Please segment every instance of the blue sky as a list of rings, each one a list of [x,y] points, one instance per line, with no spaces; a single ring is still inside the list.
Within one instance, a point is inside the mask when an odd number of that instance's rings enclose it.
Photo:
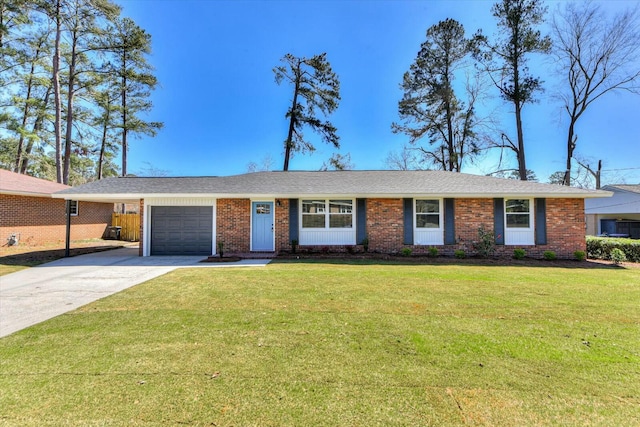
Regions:
[[[476,0],[422,1],[226,1],[204,0],[120,0],[124,13],[152,35],[153,54],[149,57],[160,83],[152,98],[155,109],[146,119],[163,121],[166,127],[154,138],[145,137],[131,142],[128,170],[139,172],[152,168],[162,170],[173,176],[231,175],[246,172],[248,162],[261,163],[265,157],[271,157],[275,171],[282,168],[283,146],[288,124],[284,116],[292,95],[291,87],[276,85],[272,69],[287,52],[297,56],[310,56],[324,52],[340,79],[342,101],[330,119],[337,128],[341,139],[340,154],[350,153],[355,169],[383,169],[388,152],[400,150],[408,138],[391,132],[391,123],[398,120],[397,104],[402,94],[399,85],[425,38],[426,29],[444,19],[453,18],[462,23],[469,35],[481,28],[489,37],[495,33],[495,21],[490,12],[493,1]],[[578,153],[594,160],[603,159],[604,181],[640,183],[640,96],[621,93],[608,95],[593,105],[578,123]],[[551,101],[546,93],[539,104],[525,106],[524,114],[527,165],[544,182],[552,172],[564,169],[565,156],[566,120],[558,103]],[[296,155],[289,164],[292,170],[318,170],[334,151],[306,130],[318,149],[313,155]],[[512,130],[514,118],[510,108],[494,98],[485,108],[501,105],[499,117],[505,129]],[[469,173],[489,173],[496,167],[496,155],[491,155],[477,165],[462,170]],[[553,65],[546,63],[535,67],[550,89],[554,83]],[[601,3],[609,10],[620,10],[640,2],[614,0]],[[558,2],[548,2],[551,12]],[[513,157],[510,166],[517,166]]]

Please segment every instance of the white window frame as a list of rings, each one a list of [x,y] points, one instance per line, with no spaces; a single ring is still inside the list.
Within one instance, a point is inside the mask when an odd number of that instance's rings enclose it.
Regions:
[[[413,220],[414,240],[413,238],[414,245],[444,245],[444,213],[443,198],[429,198],[425,197],[423,198],[415,198],[413,201]],[[417,202],[423,200],[438,201],[438,206],[439,226],[434,228],[420,227],[417,226],[417,218],[420,213],[417,212]],[[428,213],[431,215],[435,215],[435,213]]]
[[[517,198],[504,198],[504,227],[505,237],[504,241],[506,245],[522,246],[523,245],[535,245],[535,212],[534,199],[523,197]],[[529,203],[529,212],[507,213],[507,203],[511,200],[527,200]],[[529,227],[509,227],[507,219],[509,215],[522,215],[527,213],[529,216]]]
[[[323,197],[308,197],[303,199],[299,199],[299,244],[312,246],[337,245],[356,245],[356,231],[357,227],[356,222],[356,199],[347,197]],[[351,227],[331,227],[330,224],[330,203],[338,200],[351,202]],[[303,227],[303,215],[324,215],[324,227],[312,228]],[[318,212],[310,214],[303,213],[303,204],[310,201],[317,202],[324,201],[324,209],[318,208]],[[340,212],[334,214],[345,215],[349,215],[349,213]]]
[[[347,198],[332,198],[328,199],[316,198],[300,199],[300,228],[304,230],[348,230],[355,229],[355,199]],[[330,205],[332,201],[334,202],[338,200],[351,202],[351,213],[343,212],[338,212],[333,214],[346,215],[351,215],[352,219],[351,223],[351,227],[330,227],[330,217],[332,213],[330,211]],[[325,226],[323,227],[304,227],[303,222],[303,215],[315,215],[319,216],[323,215],[325,220],[324,222]],[[324,208],[318,208],[318,212],[314,213],[304,213],[303,208],[304,202],[317,202],[324,201]]]
[[[75,200],[70,200],[69,209],[69,215],[72,216],[78,216],[79,214],[79,201]]]

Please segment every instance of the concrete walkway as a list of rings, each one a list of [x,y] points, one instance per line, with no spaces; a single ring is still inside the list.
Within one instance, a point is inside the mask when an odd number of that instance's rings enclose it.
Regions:
[[[198,256],[170,256],[138,257],[138,248],[124,248],[62,259],[0,277],[0,337],[4,336],[70,311],[89,303],[162,275],[181,267],[218,268],[249,267],[265,266],[271,260],[252,259],[229,263],[198,263],[206,257]]]

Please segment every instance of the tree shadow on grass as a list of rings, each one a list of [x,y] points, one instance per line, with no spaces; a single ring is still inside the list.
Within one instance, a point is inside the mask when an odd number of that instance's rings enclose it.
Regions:
[[[31,267],[60,259],[65,257],[65,249],[53,249],[49,250],[42,250],[9,255],[0,257],[0,265],[22,266]],[[123,248],[119,245],[114,245],[112,246],[95,246],[75,248],[70,248],[70,257],[81,255]]]

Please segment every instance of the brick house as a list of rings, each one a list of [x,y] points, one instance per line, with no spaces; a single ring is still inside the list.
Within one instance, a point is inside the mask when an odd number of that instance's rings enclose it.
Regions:
[[[11,236],[16,236],[21,244],[35,245],[64,242],[66,233],[66,209],[65,200],[52,198],[52,193],[72,188],[69,186],[0,169],[0,246],[6,246]],[[114,205],[109,203],[82,202],[74,200],[72,204],[71,219],[71,240],[79,240],[97,238],[102,237],[106,227],[110,224]]]
[[[585,250],[585,223],[584,202],[585,198],[606,197],[611,193],[560,186],[441,171],[330,171],[326,172],[261,172],[223,177],[137,177],[109,178],[56,193],[54,197],[93,201],[139,203],[141,219],[140,255],[183,254],[212,255],[222,245],[224,252],[277,252],[290,250],[295,240],[301,250],[360,250],[366,240],[369,251],[393,253],[409,246],[416,253],[427,252],[430,247],[436,247],[444,254],[452,254],[457,248],[472,253],[472,242],[478,239],[478,228],[494,232],[499,254],[510,256],[515,248],[524,248],[529,256],[541,256],[545,250],[555,251],[558,256],[568,258],[577,250]]]

